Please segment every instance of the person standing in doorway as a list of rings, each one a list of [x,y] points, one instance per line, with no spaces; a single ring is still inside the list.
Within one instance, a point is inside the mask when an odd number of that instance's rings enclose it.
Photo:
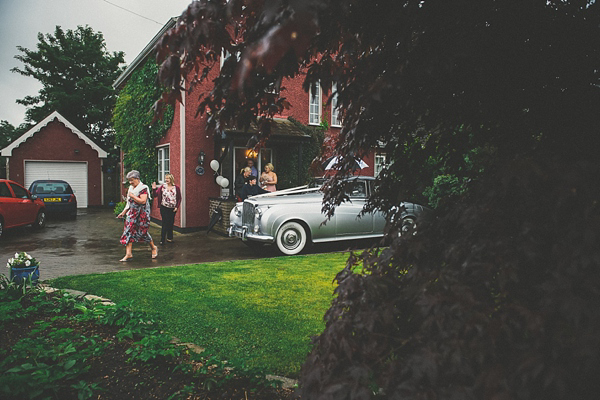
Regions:
[[[133,258],[132,251],[133,242],[148,242],[150,245],[153,259],[157,257],[158,253],[158,249],[148,231],[150,219],[150,195],[148,186],[142,183],[140,177],[140,173],[135,170],[131,170],[126,176],[130,184],[127,195],[127,199],[125,208],[117,217],[122,218],[126,215],[124,230],[120,240],[120,243],[126,246],[126,254],[120,261],[125,262]]]
[[[164,184],[157,187],[156,182],[152,183],[153,194],[156,198],[160,211],[162,221],[161,238],[160,244],[162,245],[166,242],[173,242],[173,231],[175,216],[180,206],[182,198],[180,188],[175,183],[175,177],[171,174],[166,174],[164,178]]]
[[[266,170],[262,174],[260,179],[262,188],[270,192],[276,191],[277,177],[276,173],[274,171],[274,167],[272,163],[267,163],[264,169]]]
[[[254,176],[258,177],[259,176],[258,171],[256,167],[253,159],[249,158],[248,160],[247,158],[247,168],[248,166],[251,170],[251,175]]]

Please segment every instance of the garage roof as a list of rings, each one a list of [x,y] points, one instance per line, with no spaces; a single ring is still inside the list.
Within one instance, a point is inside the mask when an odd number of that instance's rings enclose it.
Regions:
[[[19,146],[29,138],[30,138],[55,119],[62,123],[87,144],[95,150],[97,151],[99,158],[107,158],[107,152],[103,150],[56,111],[54,112],[10,144],[1,151],[0,155],[4,157],[8,157],[12,156],[12,151]]]

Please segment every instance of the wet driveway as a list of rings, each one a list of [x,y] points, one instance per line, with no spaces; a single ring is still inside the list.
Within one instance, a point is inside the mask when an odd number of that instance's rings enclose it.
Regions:
[[[135,243],[133,249],[134,258],[128,262],[118,262],[125,252],[124,246],[120,245],[119,239],[123,229],[123,220],[116,219],[111,210],[99,209],[79,210],[77,219],[73,221],[56,217],[49,217],[45,228],[38,231],[25,227],[6,230],[0,240],[0,265],[5,266],[6,261],[18,251],[28,252],[40,262],[40,279],[44,280],[67,275],[97,273],[162,266],[167,266],[227,260],[256,259],[264,255],[253,252],[238,239],[220,236],[212,232],[208,234],[204,231],[185,234],[175,233],[174,242],[159,246],[158,259],[152,260],[148,244]],[[150,233],[157,243],[160,239],[160,226],[151,223]],[[8,268],[1,267],[0,273],[8,275]]]
[[[125,253],[125,248],[119,242],[123,227],[123,221],[114,217],[112,210],[102,209],[78,210],[77,220],[70,220],[57,217],[49,217],[45,228],[41,230],[34,230],[29,227],[22,227],[3,231],[3,236],[0,240],[0,272],[8,276],[8,268],[2,270],[7,260],[17,252],[25,251],[40,261],[40,280],[46,280],[62,276],[116,271],[219,261],[253,259],[280,256],[275,246],[265,246],[258,252],[252,250],[236,238],[223,237],[213,232],[208,234],[204,231],[182,234],[175,232],[174,242],[159,246],[158,259],[152,260],[150,248],[147,244],[135,243],[133,247],[133,259],[127,262],[119,262]],[[353,250],[369,247],[373,241],[356,241],[315,244],[309,248],[309,253]],[[156,242],[160,241],[160,226],[151,223],[150,233]]]

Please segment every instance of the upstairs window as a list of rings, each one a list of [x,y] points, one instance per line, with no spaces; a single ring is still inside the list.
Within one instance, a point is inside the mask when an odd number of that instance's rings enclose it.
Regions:
[[[341,125],[341,121],[339,117],[338,98],[337,89],[337,85],[334,83],[332,87],[331,112],[331,126],[334,127],[340,127]]]
[[[319,125],[321,121],[321,94],[320,85],[317,83],[311,85],[309,93],[309,125]]]
[[[381,171],[386,167],[387,163],[387,155],[384,153],[379,153],[375,155],[375,167],[374,169],[375,177],[378,176]]]

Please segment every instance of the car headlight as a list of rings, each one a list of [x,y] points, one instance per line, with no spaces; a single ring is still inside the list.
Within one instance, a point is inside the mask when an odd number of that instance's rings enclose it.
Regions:
[[[239,206],[235,206],[234,208],[234,212],[237,217],[241,217],[242,213],[241,208]]]
[[[258,233],[260,230],[260,221],[262,217],[263,213],[263,212],[260,208],[256,208],[255,211],[255,217],[254,221],[255,223],[253,229],[254,233]]]

